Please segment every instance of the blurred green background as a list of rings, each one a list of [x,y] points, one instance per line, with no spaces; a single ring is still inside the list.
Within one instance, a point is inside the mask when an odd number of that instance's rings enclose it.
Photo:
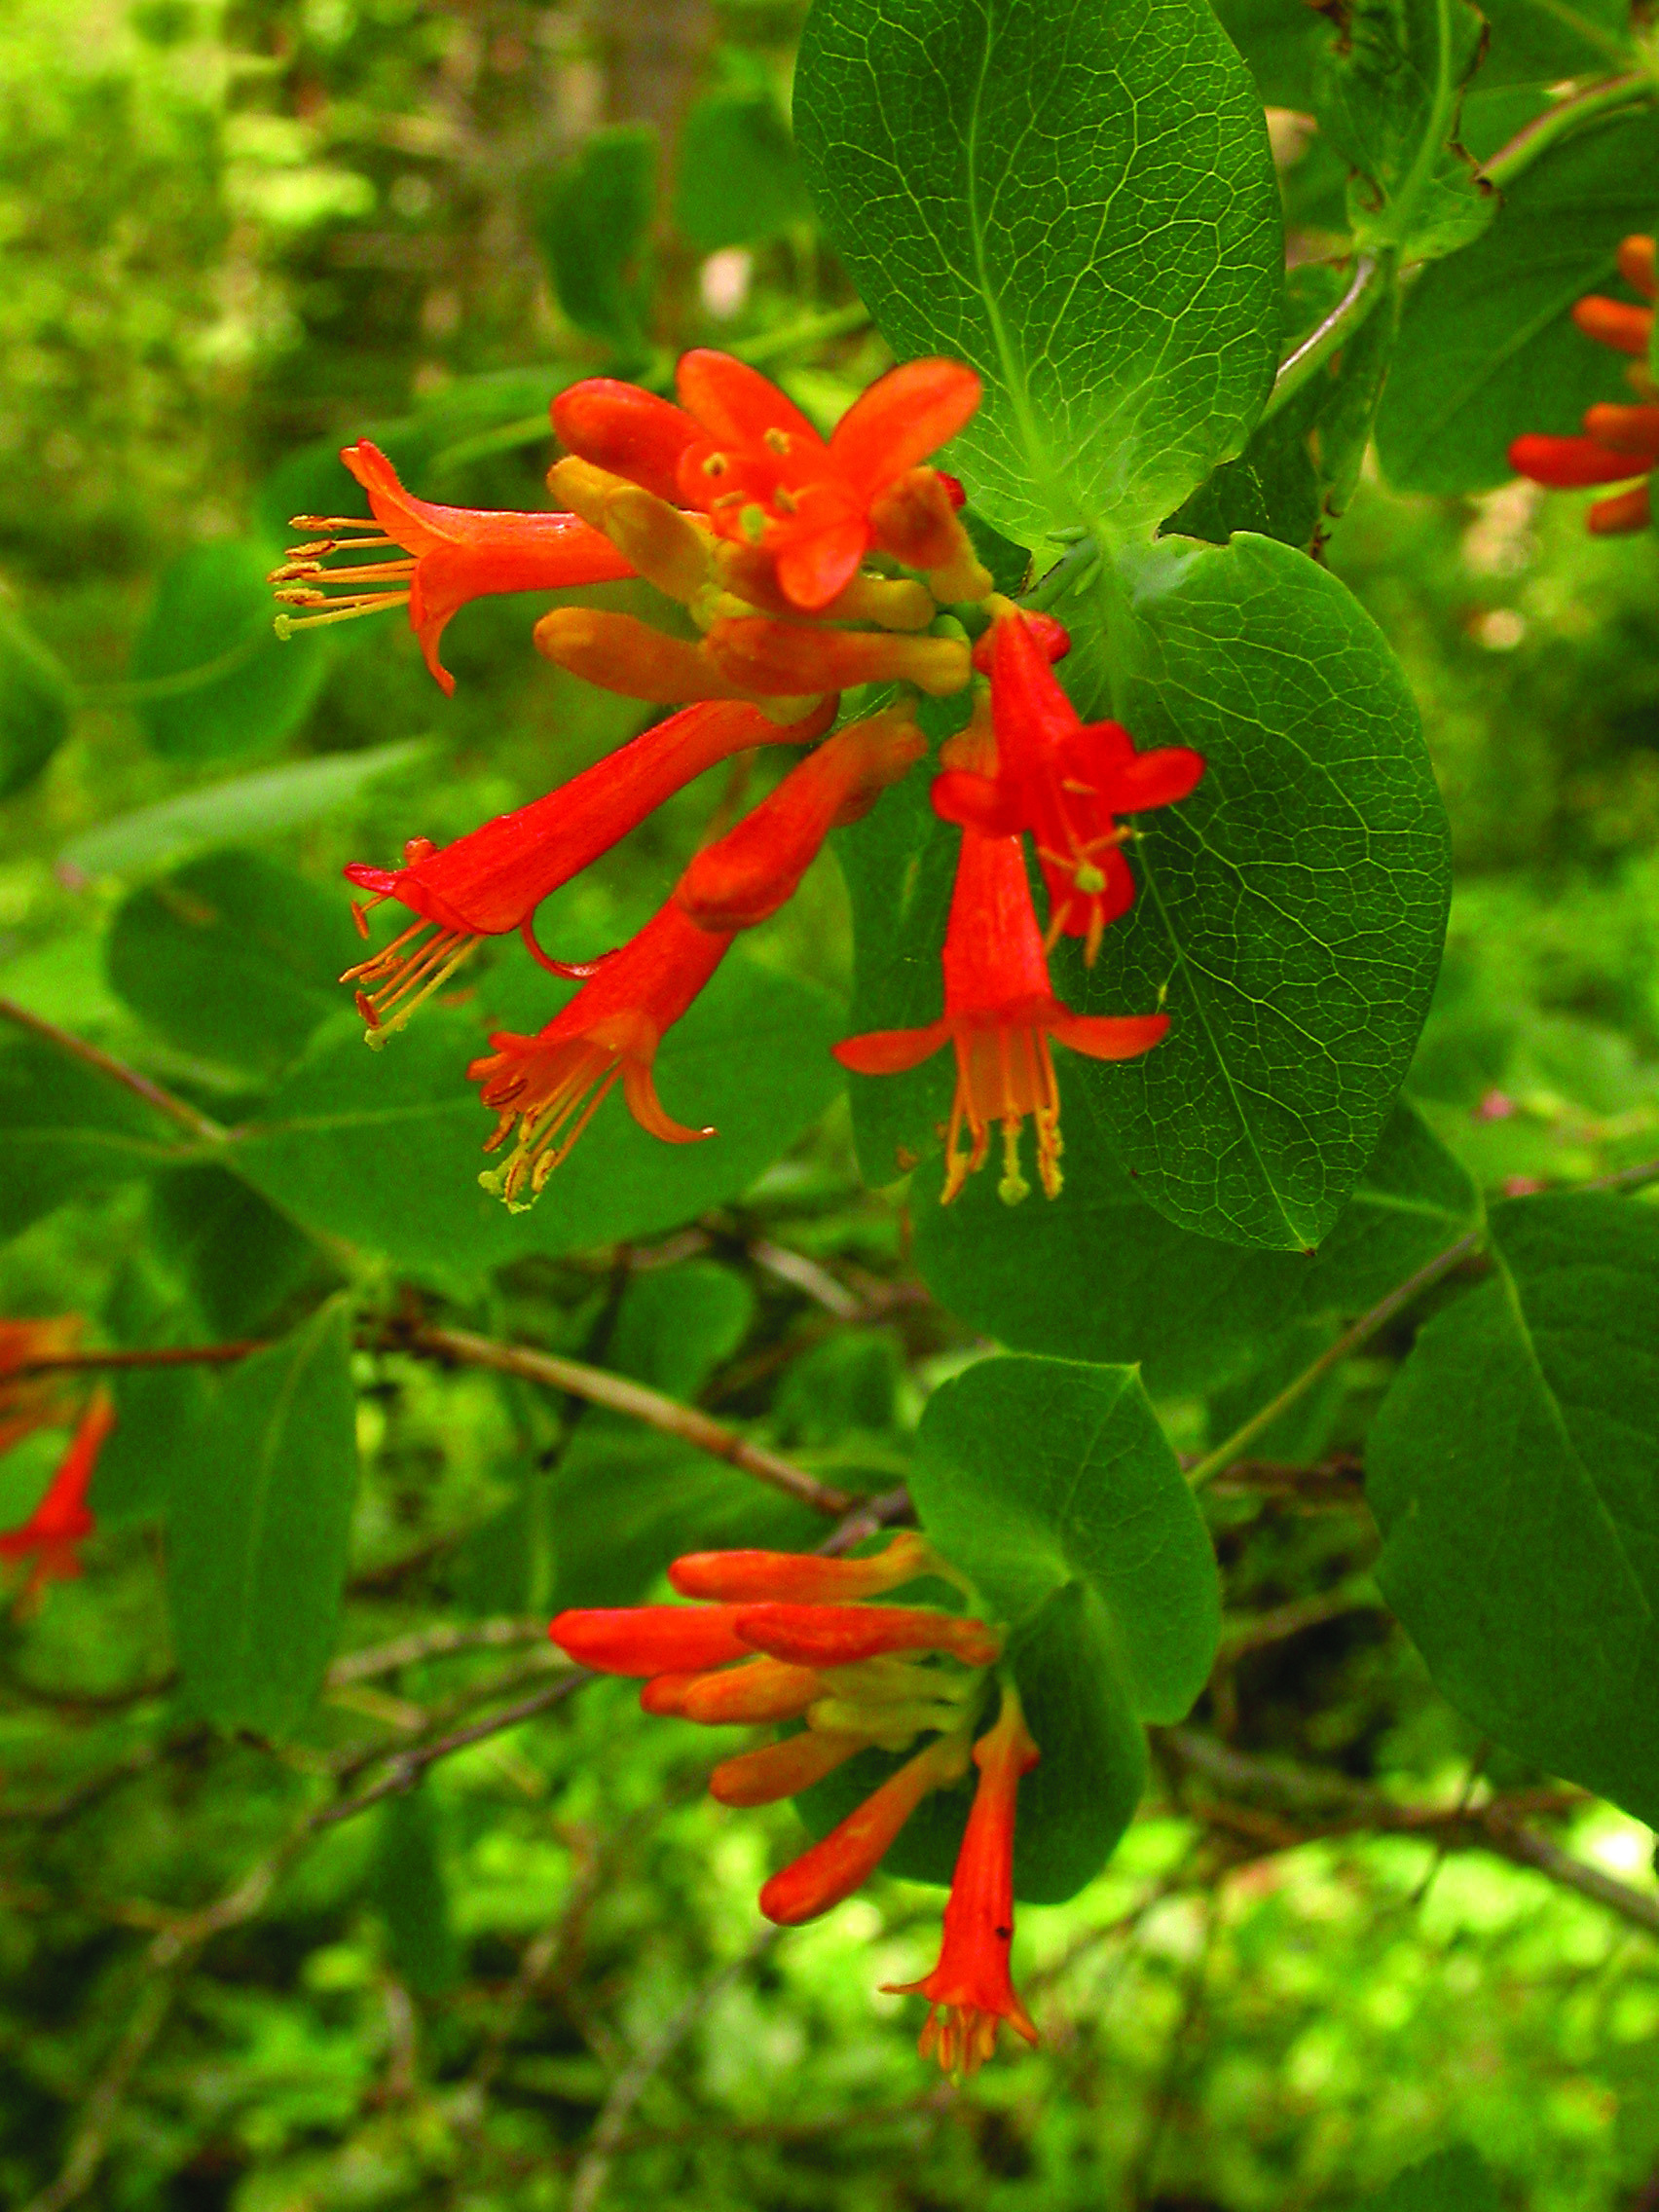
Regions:
[[[1459,2139],[1485,2155],[1506,2205],[1583,2212],[1659,2203],[1659,1955],[1641,1930],[1520,1868],[1400,1836],[1283,1845],[1205,1821],[1165,1776],[1109,1872],[1070,1905],[1023,1911],[1016,1958],[1048,2046],[953,2090],[916,2063],[914,2008],[875,1990],[930,1964],[939,1894],[882,1881],[813,1929],[762,1939],[753,1892],[798,1832],[789,1809],[736,1817],[698,1798],[708,1739],[639,1719],[621,1683],[436,1765],[426,1783],[271,1862],[313,1775],[374,1726],[393,1737],[541,1676],[535,1616],[585,1596],[584,1551],[629,1497],[653,1558],[665,1478],[700,1486],[693,1540],[744,1526],[741,1482],[518,1383],[365,1352],[349,1648],[456,1621],[531,1622],[519,1646],[336,1678],[312,1732],[282,1751],[207,1737],[171,1708],[148,1467],[111,1460],[90,1572],[0,1640],[0,2196],[24,2205],[59,2171],[83,2093],[144,1995],[146,1936],[269,1863],[271,1900],[192,1954],[82,2201],[182,2212],[689,2205],[880,2212],[1279,2212],[1368,2204],[1402,2166]],[[793,0],[423,4],[416,0],[12,0],[0,14],[0,990],[227,1118],[328,1008],[328,968],[351,956],[340,865],[451,837],[581,768],[645,719],[536,660],[527,601],[479,602],[448,633],[455,699],[435,689],[398,614],[276,644],[264,581],[289,513],[345,498],[332,448],[373,434],[425,496],[476,506],[541,504],[550,392],[596,370],[664,382],[687,343],[740,349],[828,423],[888,359],[812,224],[789,148]],[[1460,880],[1442,987],[1413,1082],[1420,1105],[1490,1188],[1585,1177],[1654,1151],[1659,1118],[1659,574],[1653,537],[1591,543],[1573,500],[1517,486],[1471,503],[1402,500],[1369,477],[1328,552],[1406,661],[1453,820]],[[830,1481],[896,1482],[925,1390],[975,1348],[909,1272],[903,1192],[863,1193],[839,1107],[744,1198],[650,1247],[515,1261],[461,1319],[620,1366],[756,1429]],[[1364,1511],[1216,1500],[1232,1633],[1203,1716],[1235,1745],[1419,1795],[1525,1779],[1444,1707],[1365,1580],[1376,1542]],[[214,1233],[212,1190],[188,1172],[78,1199],[0,1247],[0,1312],[84,1311],[117,1344],[258,1334],[313,1301],[340,1264],[274,1217]],[[144,929],[259,867],[314,885],[314,961],[254,959],[234,1004],[159,1021],[145,991]],[[741,785],[720,772],[676,799],[604,864],[568,911],[577,936],[647,908]],[[851,950],[841,882],[828,858],[755,946],[767,966],[844,991]],[[1579,1855],[1651,1890],[1648,1831],[1586,1803],[1568,1830]],[[23,1518],[61,1442],[43,1434],[0,1460],[0,1525]],[[1346,1377],[1349,1414],[1376,1392],[1387,1341]],[[1208,1408],[1165,1408],[1181,1444],[1201,1449]],[[1342,1400],[1311,1444],[1343,1444]]]

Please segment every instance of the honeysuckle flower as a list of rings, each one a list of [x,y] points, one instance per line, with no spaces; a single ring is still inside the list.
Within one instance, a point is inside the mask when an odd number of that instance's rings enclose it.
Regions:
[[[1090,1057],[1112,1061],[1135,1056],[1153,1047],[1168,1029],[1167,1015],[1107,1016],[1074,1014],[1052,993],[1019,835],[991,836],[965,827],[943,950],[944,1011],[940,1018],[922,1027],[874,1032],[844,1041],[833,1049],[840,1063],[866,1076],[903,1072],[951,1043],[956,1053],[957,1081],[946,1136],[946,1174],[941,1200],[949,1204],[986,1157],[992,1124],[1003,1129],[1004,1170],[998,1189],[1005,1202],[1016,1203],[1029,1194],[1017,1157],[1020,1128],[1028,1114],[1035,1123],[1038,1176],[1050,1198],[1061,1190],[1059,1102],[1051,1054],[1051,1040]],[[965,1124],[971,1141],[966,1152],[958,1144]]]
[[[504,1031],[491,1035],[492,1051],[470,1063],[468,1077],[480,1085],[482,1102],[499,1117],[485,1150],[496,1151],[516,1126],[515,1148],[500,1168],[480,1175],[480,1183],[517,1211],[529,1206],[570,1152],[611,1088],[620,1080],[628,1109],[640,1125],[664,1142],[689,1144],[715,1135],[714,1127],[688,1128],[668,1116],[657,1097],[651,1069],[662,1036],[684,1013],[715,973],[734,937],[705,931],[670,903],[630,942],[608,957],[565,1008],[534,1037]]]
[[[550,961],[535,940],[534,915],[541,901],[608,851],[676,791],[732,754],[770,743],[804,744],[819,736],[834,715],[832,698],[801,723],[780,724],[745,702],[702,702],[654,725],[559,789],[439,849],[424,838],[409,841],[402,868],[388,870],[354,862],[344,870],[349,881],[370,894],[368,905],[394,899],[419,917],[385,948],[347,971],[341,980],[354,983],[370,1045],[383,1045],[461,967],[485,938],[520,930],[532,954],[554,974],[578,977],[592,974],[592,966]],[[352,906],[361,934],[368,936],[363,903]]]
[[[991,587],[957,515],[952,483],[917,465],[963,427],[977,406],[981,387],[972,369],[944,360],[912,361],[887,374],[859,398],[827,442],[780,388],[730,355],[698,349],[682,357],[678,381],[683,412],[677,423],[662,401],[646,406],[606,379],[572,387],[554,403],[555,428],[572,452],[708,513],[719,535],[757,547],[772,558],[778,587],[793,608],[816,614],[837,598],[872,549],[930,571],[930,587],[940,601],[978,599]],[[672,492],[666,479],[671,456],[676,475]]]
[[[25,1604],[51,1579],[73,1579],[82,1573],[78,1545],[94,1531],[95,1520],[86,1503],[87,1492],[104,1443],[116,1423],[115,1406],[106,1392],[100,1390],[91,1399],[47,1490],[27,1520],[16,1529],[0,1532],[0,1560],[32,1562],[21,1595]]]
[[[739,825],[700,852],[685,869],[674,893],[674,902],[705,930],[729,931],[756,927],[791,899],[831,829],[862,818],[888,786],[903,776],[927,751],[927,743],[905,708],[894,708],[840,730],[812,752]]]
[[[866,1747],[866,1739],[857,1734],[838,1734],[812,1726],[785,1739],[742,1753],[720,1762],[710,1775],[709,1791],[717,1801],[737,1809],[773,1803],[806,1790]]]
[[[974,1745],[972,1757],[980,1774],[945,1908],[941,1953],[934,1972],[918,1983],[888,1986],[892,1994],[921,1994],[931,2007],[918,2046],[923,2057],[936,2056],[943,2071],[973,2073],[994,2053],[1001,2021],[1006,2020],[1033,2046],[1039,2036],[1012,1983],[1009,1961],[1014,1930],[1013,1857],[1017,1783],[1041,1756],[1027,1730],[1016,1692],[1005,1685],[998,1721]]]
[[[769,1657],[751,1658],[746,1665],[686,1675],[658,1676],[646,1681],[641,1697],[643,1711],[678,1716],[708,1725],[779,1722],[799,1717],[824,1694],[824,1683],[815,1670]]]
[[[793,1926],[823,1915],[859,1889],[873,1873],[908,1819],[927,1795],[957,1781],[966,1770],[970,1756],[966,1733],[935,1737],[822,1839],[764,1884],[757,1899],[762,1914],[777,1925]]]
[[[1629,489],[1592,504],[1586,517],[1589,530],[1598,535],[1625,534],[1645,528],[1651,519],[1650,472],[1659,464],[1659,392],[1647,368],[1655,311],[1592,294],[1575,303],[1572,319],[1587,337],[1636,359],[1627,373],[1640,404],[1598,403],[1585,412],[1582,436],[1561,436],[1528,433],[1513,441],[1509,461],[1519,474],[1551,489],[1575,489],[1624,482]],[[1641,236],[1625,239],[1618,251],[1618,269],[1627,281],[1651,301],[1656,291],[1654,240]]]
[[[32,1375],[22,1372],[36,1362],[69,1356],[77,1344],[82,1323],[80,1315],[74,1314],[37,1319],[0,1318],[0,1453],[37,1428],[51,1425],[61,1417],[62,1379],[53,1375]]]
[[[668,1567],[668,1580],[677,1592],[690,1598],[740,1604],[784,1600],[799,1603],[844,1603],[883,1594],[927,1575],[954,1577],[955,1573],[919,1532],[904,1530],[894,1535],[883,1551],[859,1560],[761,1550],[734,1550],[682,1555]]]
[[[751,1648],[797,1665],[822,1668],[844,1667],[902,1651],[945,1652],[973,1668],[992,1666],[1003,1647],[1001,1636],[983,1621],[930,1608],[772,1602],[739,1609],[733,1623],[735,1634]]]
[[[993,623],[989,654],[991,714],[995,736],[995,774],[971,771],[971,748],[947,746],[945,772],[934,781],[933,804],[941,817],[994,835],[1029,830],[1034,837],[1050,902],[1049,945],[1063,934],[1085,939],[1085,960],[1092,966],[1106,927],[1132,905],[1136,885],[1121,847],[1125,833],[1116,817],[1173,802],[1189,794],[1205,771],[1203,756],[1184,746],[1138,752],[1124,725],[1112,720],[1085,725],[1051,668],[1052,637],[1040,631],[1028,617],[1011,608]]]
[[[599,1672],[641,1677],[707,1670],[730,1661],[752,1659],[754,1650],[735,1635],[734,1621],[744,1607],[737,1605],[649,1605],[633,1607],[571,1609],[560,1613],[549,1626],[549,1638],[575,1662]]]
[[[362,440],[341,452],[342,461],[367,493],[378,532],[367,531],[364,518],[298,516],[291,527],[324,535],[289,549],[285,563],[272,573],[278,601],[301,611],[276,617],[279,637],[406,604],[427,667],[446,693],[454,693],[454,678],[440,665],[439,646],[444,628],[462,605],[479,596],[534,590],[546,591],[629,577],[634,570],[608,539],[574,514],[463,509],[425,501],[404,491],[389,461],[370,441]],[[336,554],[357,555],[386,549],[403,557],[361,565],[329,566]]]

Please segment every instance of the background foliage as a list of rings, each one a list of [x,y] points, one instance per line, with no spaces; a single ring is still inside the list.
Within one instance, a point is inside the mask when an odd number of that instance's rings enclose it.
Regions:
[[[815,228],[788,127],[802,9],[20,0],[0,20],[0,992],[144,1072],[187,1117],[144,1105],[21,1030],[0,1052],[0,1311],[81,1312],[114,1348],[280,1339],[221,1377],[192,1367],[119,1372],[87,1579],[8,1623],[0,1646],[0,2185],[9,2202],[307,2212],[313,2207],[596,2204],[1575,2211],[1654,2201],[1659,2127],[1653,1838],[1632,1814],[1551,1785],[1651,1728],[1644,1614],[1611,1617],[1605,1690],[1458,1714],[1428,1684],[1459,1665],[1415,1624],[1434,1608],[1421,1517],[1501,1493],[1505,1468],[1479,1422],[1448,1440],[1448,1480],[1419,1495],[1408,1388],[1378,1426],[1368,1518],[1354,1447],[1415,1328],[1400,1322],[1253,1442],[1259,1469],[1202,1503],[1224,1568],[1221,1656],[1189,1727],[1155,1727],[1149,1792],[1105,1871],[1068,1902],[1025,1909],[1021,1981],[1048,2048],[967,2088],[921,2080],[897,2002],[871,1992],[926,1969],[939,1896],[888,1877],[816,1928],[760,1933],[753,1893],[800,1831],[789,1809],[735,1818],[699,1799],[708,1739],[640,1724],[622,1684],[565,1701],[538,1636],[550,1605],[625,1600],[698,1540],[816,1541],[825,1524],[681,1438],[456,1357],[433,1328],[541,1347],[644,1382],[850,1495],[971,1472],[991,1343],[1091,1359],[1137,1360],[1166,1432],[1190,1463],[1336,1340],[1337,1313],[1377,1295],[1492,1204],[1493,1248],[1518,1297],[1548,1300],[1571,1235],[1550,1227],[1565,1199],[1523,1198],[1651,1158],[1659,1135],[1659,666],[1653,538],[1594,543],[1575,503],[1504,483],[1468,424],[1496,418],[1452,375],[1412,404],[1468,284],[1513,308],[1517,224],[1604,207],[1607,235],[1638,226],[1650,117],[1542,176],[1411,294],[1378,441],[1391,492],[1354,450],[1326,557],[1403,658],[1451,819],[1456,875],[1446,962],[1408,1086],[1415,1113],[1389,1125],[1322,1288],[1298,1253],[1198,1241],[1217,1222],[1174,1204],[1115,1272],[1115,1227],[1141,1199],[1084,1102],[1069,1100],[1066,1200],[1021,1216],[1017,1267],[988,1262],[988,1192],[866,1191],[824,1048],[854,986],[848,895],[832,861],[723,973],[662,1056],[672,1111],[682,1083],[726,1133],[719,1155],[660,1156],[623,1123],[595,1124],[571,1174],[509,1223],[450,1169],[479,1115],[455,1081],[481,1010],[519,1025],[546,1006],[515,954],[473,999],[367,1055],[330,979],[354,944],[337,871],[531,797],[636,726],[638,713],[535,660],[523,602],[470,607],[449,635],[457,696],[431,686],[402,624],[362,624],[283,648],[262,581],[289,514],[344,496],[331,448],[370,433],[422,492],[473,504],[536,506],[549,394],[607,367],[659,377],[680,347],[736,344],[828,418],[887,364],[854,288],[934,283],[875,234],[843,267]],[[1227,9],[1275,123],[1295,258],[1348,224],[1429,255],[1479,228],[1461,169],[1404,205],[1387,148],[1353,137],[1350,87]],[[635,923],[670,884],[711,814],[742,794],[718,775],[657,817],[552,908],[542,940],[572,951]],[[1484,153],[1584,66],[1495,9],[1461,128]],[[1572,1389],[1596,1411],[1650,1360],[1653,1214],[1609,1207],[1603,1243],[1634,1239],[1625,1279],[1597,1278],[1631,1367]],[[1626,1563],[1595,1561],[1465,1625],[1469,1647],[1595,1615]],[[1503,1346],[1495,1280],[1460,1295],[1421,1330],[1419,1373],[1487,1370]],[[1088,522],[1152,513],[1168,487],[1109,414]],[[1552,1846],[1618,1897],[1506,1856],[1478,1808],[1535,1790]],[[1439,1141],[1434,1243],[1379,1258],[1394,1175]],[[315,1492],[283,1490],[269,1512],[222,1480],[303,1419]],[[62,1439],[38,1435],[0,1459],[0,1522],[20,1520]],[[1202,395],[1167,394],[1187,441],[1175,495],[1226,449]],[[1190,1658],[1145,1654],[1128,1689],[1145,1716],[1181,1710]],[[1022,370],[1088,395],[1118,362],[1048,361],[1035,314]],[[331,1550],[348,1561],[344,1616],[292,1602]],[[1272,372],[1243,338],[1227,360],[1241,424]],[[1513,361],[1514,390],[1559,388],[1554,356]],[[934,145],[924,105],[906,187],[925,193]],[[1604,279],[1592,252],[1559,276],[1563,299]],[[1271,272],[1247,234],[1231,244],[1257,292]],[[1017,478],[988,408],[986,470]],[[1206,294],[1217,330],[1242,327],[1238,301]]]

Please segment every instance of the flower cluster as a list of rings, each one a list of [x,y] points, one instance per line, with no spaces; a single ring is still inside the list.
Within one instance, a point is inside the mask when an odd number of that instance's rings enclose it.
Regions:
[[[1512,443],[1508,459],[1520,474],[1554,490],[1624,483],[1628,488],[1589,506],[1587,525],[1597,535],[1625,534],[1645,528],[1651,520],[1650,474],[1659,463],[1659,389],[1650,368],[1655,310],[1593,294],[1579,300],[1571,311],[1574,323],[1586,336],[1633,359],[1626,376],[1639,403],[1591,405],[1584,416],[1582,436],[1522,435]],[[1617,256],[1619,275],[1649,303],[1656,295],[1655,240],[1635,235],[1622,241]]]
[[[684,1555],[668,1569],[673,1588],[696,1604],[564,1612],[551,1623],[551,1638],[574,1660],[597,1671],[644,1678],[643,1710],[706,1724],[799,1723],[795,1733],[722,1760],[710,1776],[711,1794],[729,1807],[760,1806],[808,1789],[866,1748],[910,1754],[880,1786],[759,1891],[760,1910],[777,1925],[793,1926],[827,1913],[870,1877],[925,1796],[957,1786],[974,1766],[978,1775],[946,1907],[940,1960],[928,1977],[897,1988],[930,2003],[919,2047],[949,2072],[973,2072],[993,2053],[1002,2020],[1034,2045],[1038,2034],[1012,1984],[1013,1853],[1017,1782],[1039,1757],[1011,1680],[993,1683],[1004,1637],[983,1619],[940,1608],[870,1603],[929,1575],[969,1588],[922,1536],[904,1531],[872,1557],[850,1560],[752,1550]],[[994,1685],[1001,1701],[992,1726],[979,1730]]]
[[[518,930],[538,962],[582,987],[537,1035],[498,1034],[469,1070],[508,1156],[480,1179],[514,1208],[530,1204],[616,1084],[640,1125],[668,1143],[714,1135],[672,1120],[658,1099],[651,1069],[661,1039],[710,980],[734,939],[789,900],[831,828],[854,821],[929,751],[915,718],[918,698],[966,695],[969,714],[932,784],[936,810],[962,830],[938,1021],[846,1040],[836,1056],[865,1075],[901,1071],[951,1043],[957,1071],[944,1198],[952,1199],[1002,1130],[1005,1199],[1029,1193],[1018,1156],[1023,1122],[1034,1121],[1037,1178],[1051,1198],[1060,1190],[1059,1104],[1050,1045],[1111,1060],[1140,1054],[1163,1036],[1165,1015],[1075,1015],[1052,992],[1047,957],[1062,935],[1082,940],[1088,962],[1135,896],[1123,817],[1186,796],[1204,769],[1184,747],[1140,754],[1120,723],[1082,724],[1051,668],[1069,644],[1061,626],[996,594],[963,520],[961,486],[925,462],[975,412],[980,385],[967,367],[938,358],[902,365],[866,391],[827,440],[767,379],[732,356],[695,350],[679,366],[680,404],[609,378],[574,384],[553,401],[553,424],[567,452],[548,476],[562,512],[521,515],[437,506],[407,495],[385,457],[364,441],[341,457],[367,492],[379,534],[346,518],[295,518],[316,535],[276,571],[283,632],[403,604],[437,681],[454,687],[437,655],[444,624],[472,596],[641,577],[680,604],[695,636],[671,635],[617,609],[564,606],[535,624],[537,649],[583,680],[674,712],[564,787],[443,848],[413,838],[399,867],[349,866],[366,908],[392,900],[414,917],[388,943],[349,971],[372,1046],[393,1035],[491,938]],[[744,821],[698,852],[662,909],[630,943],[576,965],[548,959],[534,937],[536,906],[715,762],[766,744],[810,749]],[[892,704],[843,715],[842,693],[880,684]],[[1026,838],[1033,843],[1050,912],[1042,926],[1027,872]]]
[[[106,1392],[97,1390],[80,1414],[69,1444],[41,1499],[23,1524],[0,1533],[0,1560],[30,1565],[18,1598],[24,1607],[35,1603],[49,1580],[75,1578],[81,1572],[78,1545],[94,1531],[94,1519],[85,1500],[103,1444],[115,1423],[115,1410]],[[41,1364],[67,1358],[79,1338],[80,1316],[70,1315],[36,1320],[0,1319],[0,1452],[36,1429],[67,1424],[73,1406],[61,1396],[61,1376]]]

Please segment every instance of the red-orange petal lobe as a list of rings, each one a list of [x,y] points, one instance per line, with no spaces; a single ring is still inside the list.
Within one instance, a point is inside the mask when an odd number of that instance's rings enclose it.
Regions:
[[[804,1603],[843,1601],[884,1593],[935,1570],[933,1552],[926,1539],[911,1531],[902,1531],[882,1551],[861,1559],[827,1558],[818,1554],[748,1549],[683,1555],[669,1566],[668,1578],[679,1594],[690,1598],[739,1603],[783,1600]]]
[[[1054,617],[1043,611],[1032,609],[1018,609],[1020,617],[1051,663],[1065,657],[1071,648],[1070,633]],[[990,676],[995,639],[995,624],[984,630],[974,647],[974,666],[979,673]]]
[[[987,837],[1012,836],[1033,826],[1021,791],[1010,780],[982,777],[964,770],[946,770],[934,778],[929,794],[934,811],[941,820],[974,830]]]
[[[1205,772],[1205,756],[1191,748],[1172,747],[1132,754],[1113,771],[1108,802],[1114,812],[1128,813],[1176,802],[1190,795]]]
[[[1003,1637],[983,1621],[926,1608],[873,1605],[774,1602],[741,1609],[736,1620],[737,1635],[752,1647],[799,1666],[832,1667],[856,1664],[866,1659],[904,1650],[946,1652],[975,1668],[992,1665],[1001,1652]]]
[[[808,453],[824,449],[824,442],[810,421],[779,387],[758,371],[728,354],[710,349],[693,349],[680,358],[676,382],[682,404],[717,445],[743,449],[762,443],[768,430],[780,433]]]
[[[775,571],[778,585],[791,604],[803,611],[815,612],[834,600],[855,576],[871,540],[867,520],[853,518],[811,533],[781,546],[776,556]]]
[[[1509,449],[1509,461],[1518,473],[1548,488],[1575,489],[1626,479],[1641,471],[1639,463],[1628,455],[1610,452],[1587,436],[1557,436],[1530,433],[1515,438]]]
[[[978,406],[982,389],[978,376],[964,364],[940,357],[906,362],[887,373],[864,392],[838,424],[830,440],[830,457],[841,479],[859,501],[866,502],[878,489],[924,461],[962,429]]]
[[[921,1027],[872,1032],[837,1043],[832,1049],[833,1058],[851,1071],[873,1076],[896,1074],[913,1068],[941,1049],[951,1038],[951,1026],[942,1019]]]
[[[367,494],[376,519],[395,542],[417,556],[454,541],[452,533],[443,525],[444,510],[406,492],[390,460],[369,440],[361,439],[340,451],[340,461]]]
[[[1586,519],[1589,530],[1595,535],[1625,535],[1645,529],[1651,520],[1651,497],[1649,484],[1644,481],[1612,498],[1596,502],[1589,509]]]
[[[550,1639],[573,1660],[598,1672],[640,1677],[697,1672],[752,1657],[754,1649],[735,1634],[735,1621],[744,1606],[653,1606],[568,1610],[555,1617],[549,1628]]]
[[[1137,1056],[1160,1042],[1169,1027],[1169,1017],[1161,1014],[1121,1017],[1074,1014],[1057,1005],[1044,1023],[1057,1043],[1084,1055],[1112,1062]]]
[[[632,1117],[641,1127],[660,1141],[680,1145],[703,1142],[718,1135],[718,1128],[712,1124],[696,1127],[679,1123],[665,1111],[656,1090],[653,1072],[648,1062],[627,1057],[623,1062],[622,1080],[625,1101]]]
[[[1645,358],[1649,349],[1654,311],[1597,295],[1589,295],[1576,302],[1571,311],[1573,322],[1585,335],[1614,350],[1636,358]]]
[[[703,435],[695,420],[667,400],[617,379],[595,378],[576,383],[555,396],[550,409],[554,431],[567,450],[673,502],[679,498],[679,463],[684,449]]]

